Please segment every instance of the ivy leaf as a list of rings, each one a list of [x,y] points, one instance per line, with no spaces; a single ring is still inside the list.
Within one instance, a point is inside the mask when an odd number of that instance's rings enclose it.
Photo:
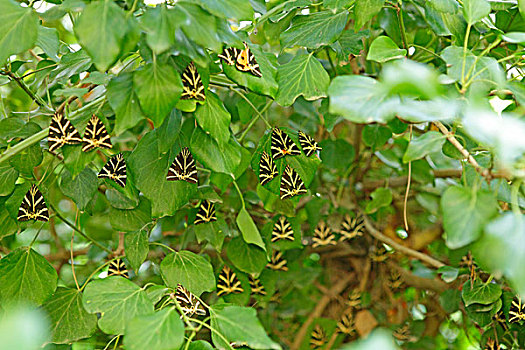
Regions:
[[[157,62],[147,64],[140,70],[135,71],[133,80],[134,84],[134,89],[139,99],[144,112],[153,122],[156,127],[160,126],[168,114],[176,104],[179,99],[182,92],[182,84],[180,76],[174,68],[170,65],[161,63]]]
[[[160,267],[163,279],[169,287],[176,288],[179,283],[195,295],[199,296],[204,292],[212,292],[215,288],[215,278],[212,265],[205,258],[187,250],[176,252],[168,254],[161,263]]]
[[[375,190],[371,193],[372,200],[366,205],[366,212],[369,214],[374,212],[378,209],[382,207],[389,206],[393,198],[391,189],[382,187]]]
[[[484,283],[477,280],[473,285],[470,280],[463,284],[462,291],[462,298],[464,302],[467,307],[475,303],[487,305],[496,302],[500,297],[502,293],[501,287],[494,283]]]
[[[229,342],[244,343],[251,349],[281,349],[280,345],[274,342],[267,336],[265,331],[260,322],[257,318],[255,309],[246,307],[222,305],[214,305],[210,311],[211,317],[211,326],[224,336]],[[227,344],[213,332],[212,335],[212,340],[216,348],[232,348]]]
[[[124,339],[124,344],[126,349],[135,350],[149,349],[164,350],[179,349],[184,341],[184,325],[178,313],[172,308],[165,308],[150,315],[140,315],[131,320],[126,327]]]
[[[82,293],[76,289],[72,289],[59,287],[51,298],[48,299],[42,307],[47,313],[49,317],[51,325],[52,343],[64,344],[73,342],[80,339],[89,337],[95,331],[97,323],[97,316],[87,313],[82,304]]]
[[[19,247],[0,260],[0,304],[4,309],[9,305],[24,303],[29,303],[37,305],[41,305],[46,299],[52,295],[56,288],[58,279],[57,273],[53,266],[49,264],[45,258],[29,247]]]
[[[218,17],[223,17],[227,19],[248,20],[252,20],[254,15],[254,11],[251,5],[249,0],[197,0],[196,2],[198,3],[205,9],[212,14]]]
[[[0,66],[4,65],[6,61],[11,55],[20,53],[32,48],[36,42],[38,34],[38,17],[31,7],[23,7],[13,0],[0,1]]]
[[[379,36],[372,42],[369,49],[368,54],[366,59],[369,60],[375,61],[380,63],[384,63],[388,61],[405,57],[407,53],[407,49],[400,49],[397,45],[393,40],[386,36]]]
[[[138,274],[138,271],[143,262],[146,260],[149,250],[149,246],[148,242],[147,231],[143,230],[140,230],[135,232],[129,232],[125,234],[124,245],[126,256],[133,270]]]
[[[346,24],[348,15],[347,11],[334,12],[330,11],[321,11],[306,15],[301,15],[294,17],[291,27],[284,31],[280,36],[282,48],[297,46],[302,46],[311,49],[316,49],[333,43],[342,33]]]
[[[126,32],[121,29],[127,28],[125,15],[122,9],[111,0],[103,0],[90,3],[84,10],[76,22],[74,29],[80,43],[92,59],[96,67],[101,71],[106,71],[116,61],[121,49]]]
[[[265,250],[253,244],[248,244],[240,237],[236,237],[230,241],[227,246],[227,253],[228,257],[235,267],[244,272],[258,274],[263,270],[267,263],[267,256]]]
[[[443,213],[443,225],[446,235],[446,244],[451,249],[457,249],[475,241],[480,237],[483,227],[497,212],[497,201],[492,193],[484,190],[474,190],[464,187],[457,186],[455,187],[449,187],[444,193],[441,199],[441,205]]]
[[[491,7],[490,3],[485,0],[463,0],[463,15],[469,24],[471,25],[479,21],[483,18],[489,15],[490,11],[491,11]]]
[[[241,232],[245,242],[254,244],[260,247],[266,252],[266,248],[260,234],[258,229],[253,220],[245,208],[243,207],[240,211],[236,218],[236,222]]]
[[[292,104],[298,96],[302,95],[307,100],[313,100],[325,97],[330,81],[330,77],[319,61],[314,57],[313,52],[308,55],[297,55],[289,62],[279,67],[277,77],[279,88],[276,98],[276,101],[283,106],[288,106]]]
[[[144,290],[127,279],[120,276],[111,276],[101,280],[96,280],[89,282],[85,289],[83,297],[83,304],[86,310],[90,313],[100,313],[101,315],[98,321],[98,325],[101,330],[107,334],[123,334],[127,322],[137,316],[151,314],[154,312],[153,304]]]
[[[195,114],[197,121],[201,128],[211,135],[219,144],[227,143],[230,136],[229,128],[231,120],[231,116],[224,106],[222,102],[217,95],[212,92],[207,92],[207,102],[203,105],[199,106]]]
[[[175,15],[172,11],[168,10],[164,3],[153,8],[147,8],[141,19],[141,24],[146,34],[146,42],[155,54],[159,54],[167,50],[175,44],[175,27],[171,17]]]
[[[439,132],[435,131],[429,131],[411,140],[403,157],[403,162],[407,163],[408,162],[418,159],[420,159],[433,152],[437,151],[441,149],[446,140],[445,136]]]
[[[147,224],[152,221],[151,214],[151,204],[149,200],[145,198],[141,198],[138,207],[130,210],[122,209],[117,209],[113,207],[110,207],[109,218],[111,225],[115,230],[128,232],[133,231],[141,230]]]
[[[109,103],[115,114],[115,120],[114,133],[118,135],[122,133],[126,130],[134,126],[145,117],[140,106],[138,98],[133,88],[133,73],[120,73],[120,75],[112,78],[107,86],[107,98]]]
[[[62,172],[60,184],[60,188],[63,194],[74,200],[77,205],[79,210],[84,210],[97,191],[98,185],[97,175],[89,168],[87,166],[75,179],[67,169]]]
[[[375,16],[382,8],[386,0],[356,0],[355,7],[355,26],[356,30],[360,28],[367,22]]]
[[[18,171],[8,164],[4,163],[0,165],[0,196],[6,196],[12,193],[15,187],[15,183],[19,175]]]

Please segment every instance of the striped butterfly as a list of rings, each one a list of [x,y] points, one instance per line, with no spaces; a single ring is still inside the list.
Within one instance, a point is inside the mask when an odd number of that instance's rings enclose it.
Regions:
[[[215,214],[215,206],[213,202],[207,200],[203,200],[201,203],[199,210],[194,221],[195,226],[196,225],[204,223],[207,223],[218,220]]]
[[[280,240],[287,240],[294,241],[294,233],[290,224],[286,217],[282,216],[281,216],[276,223],[275,223],[273,228],[271,242],[274,242]]]
[[[52,152],[60,148],[65,144],[78,144],[82,143],[82,138],[79,133],[69,120],[65,118],[63,114],[59,114],[55,113],[50,123],[48,137],[49,151]]]
[[[270,261],[266,266],[273,270],[275,270],[288,271],[287,262],[287,260],[283,258],[283,253],[279,251],[274,250],[271,257]]]
[[[176,290],[175,297],[181,308],[184,314],[189,317],[193,316],[194,314],[204,316],[202,315],[206,315],[206,311],[200,301],[195,295],[194,295],[180,284],[178,284]]]
[[[169,181],[175,181],[180,180],[188,182],[193,184],[197,184],[198,182],[196,165],[192,155],[187,147],[184,147],[175,158],[169,169],[166,179]]]
[[[287,155],[293,156],[302,154],[297,146],[287,134],[278,128],[273,128],[271,136],[271,151],[273,159],[278,159]]]
[[[89,121],[85,130],[83,140],[84,145],[81,151],[88,152],[98,147],[98,148],[111,149],[112,145],[110,137],[107,131],[105,126],[99,118],[94,114],[93,114]]]
[[[108,276],[122,276],[126,278],[130,278],[129,277],[128,271],[124,262],[122,259],[118,258],[118,259],[113,260],[109,263],[108,272]]]
[[[109,160],[103,167],[98,174],[98,178],[107,178],[112,180],[122,187],[126,186],[127,175],[126,170],[126,164],[124,159],[122,153],[119,153],[110,158]]]
[[[259,279],[255,277],[251,274],[248,275],[251,289],[251,294],[264,296],[267,294],[264,287]]]
[[[194,99],[200,101],[205,101],[206,97],[204,92],[205,88],[202,81],[200,74],[198,72],[196,67],[192,61],[182,73],[181,78],[183,86],[183,91],[181,97],[182,100]]]
[[[344,218],[339,232],[341,235],[339,241],[351,240],[356,237],[363,235],[365,226],[363,217],[359,215],[358,217],[352,218],[347,214]]]
[[[309,157],[313,154],[322,149],[319,145],[313,138],[301,131],[299,131],[298,134],[300,144],[306,156]]]
[[[264,150],[260,158],[259,167],[259,180],[261,185],[264,185],[271,181],[274,177],[278,175],[277,169],[275,164],[272,158]]]
[[[314,235],[312,239],[314,249],[316,247],[332,245],[336,245],[336,241],[335,236],[332,232],[330,228],[326,225],[325,221],[321,220],[318,224],[314,231]]]
[[[296,171],[291,167],[287,165],[281,178],[280,191],[280,197],[282,200],[285,199],[290,198],[294,196],[303,194],[307,193],[304,183]]]
[[[217,286],[218,291],[216,295],[220,296],[224,294],[243,293],[244,291],[241,284],[236,275],[231,269],[231,268],[225,265],[222,270],[218,277],[219,280]]]
[[[35,184],[33,184],[24,197],[21,204],[19,208],[17,219],[18,221],[22,221],[37,220],[45,222],[49,220],[49,213],[44,198],[42,194]]]

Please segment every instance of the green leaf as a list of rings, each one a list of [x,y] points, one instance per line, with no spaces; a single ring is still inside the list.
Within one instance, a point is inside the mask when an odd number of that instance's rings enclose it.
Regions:
[[[120,276],[111,276],[101,280],[96,280],[89,282],[84,291],[83,300],[83,304],[86,310],[90,313],[100,313],[100,317],[98,320],[98,325],[101,330],[107,334],[123,334],[126,324],[132,319],[137,316],[151,314],[154,312],[153,304],[144,290],[127,279]]]
[[[89,168],[87,166],[77,177],[73,178],[71,174],[67,169],[62,172],[60,184],[60,188],[63,194],[74,200],[77,205],[79,210],[84,210],[97,191],[98,185],[97,175]]]
[[[203,105],[199,106],[195,114],[198,123],[204,131],[208,133],[220,144],[227,143],[230,137],[229,124],[230,126],[231,116],[224,106],[222,102],[217,95],[212,92],[208,92],[206,103]]]
[[[119,209],[132,209],[136,208],[139,204],[139,198],[138,193],[134,196],[128,196],[128,194],[123,193],[117,189],[113,188],[107,188],[105,194],[106,198],[112,207]]]
[[[74,29],[80,43],[87,52],[95,65],[101,71],[107,71],[116,60],[121,50],[126,32],[122,28],[127,28],[125,15],[122,9],[111,0],[103,0],[90,3],[84,10],[81,15],[76,21]]]
[[[237,226],[238,226],[246,243],[251,243],[262,248],[266,252],[266,248],[260,234],[258,229],[253,220],[245,208],[243,207],[239,212],[236,219]]]
[[[457,249],[475,241],[479,238],[484,225],[496,214],[498,205],[493,194],[487,191],[481,190],[476,191],[469,188],[456,186],[457,187],[449,187],[444,193],[441,199],[441,206],[443,213],[443,225],[446,235],[446,244],[451,249]]]
[[[356,0],[355,7],[355,26],[356,30],[360,28],[377,14],[378,14],[384,4],[385,0]]]
[[[354,0],[324,0],[323,2],[323,6],[327,8],[336,9],[347,8],[353,4]]]
[[[15,189],[8,199],[5,202],[5,207],[9,213],[10,217],[16,220],[18,212],[20,206],[25,195],[31,186],[31,183],[27,182],[15,185]]]
[[[366,212],[369,214],[374,212],[378,209],[382,207],[389,206],[391,203],[393,198],[391,189],[382,187],[375,190],[371,193],[372,201],[368,202],[366,208]]]
[[[321,154],[321,159],[324,166],[330,169],[346,169],[352,162],[355,156],[355,150],[353,146],[345,140],[341,139],[332,140],[326,139],[320,142],[320,146],[322,147]]]
[[[340,36],[347,22],[348,12],[342,11],[334,14],[332,11],[321,11],[306,15],[295,16],[290,27],[280,35],[281,43],[281,48],[297,46],[302,46],[310,49],[314,49],[331,44]]]
[[[0,260],[0,304],[4,309],[9,305],[25,303],[40,305],[55,292],[57,285],[58,278],[56,270],[48,263],[46,259],[31,248],[27,247],[20,247],[10,253]]]
[[[518,5],[519,11],[522,17],[525,18],[525,0],[518,0]]]
[[[403,58],[407,55],[407,50],[399,48],[393,40],[386,36],[379,36],[372,42],[369,49],[368,54],[366,59],[382,63],[395,59]]]
[[[253,20],[254,12],[249,0],[198,0],[194,2],[199,3],[202,7],[212,14],[218,17],[222,17],[227,19],[248,20]]]
[[[150,201],[142,197],[138,207],[130,210],[121,209],[117,209],[113,207],[110,207],[109,218],[111,225],[115,230],[128,232],[133,231],[137,231],[143,229],[145,225],[151,222],[151,205]]]
[[[38,17],[31,7],[22,7],[16,2],[12,0],[0,1],[0,66],[4,65],[6,61],[11,55],[20,53],[32,48],[35,44],[38,36]]]
[[[41,310],[33,308],[27,307],[6,311],[0,320],[0,339],[2,339],[2,349],[8,350],[12,349],[21,350],[32,350],[41,349],[44,342],[48,341],[49,337],[48,330],[48,322],[45,314]]]
[[[392,137],[392,133],[389,128],[379,125],[373,124],[375,125],[367,125],[363,128],[362,135],[363,143],[374,150],[375,150],[381,147]]]
[[[134,72],[134,88],[144,112],[153,122],[156,127],[160,126],[168,114],[176,104],[179,99],[182,92],[182,84],[180,76],[174,68],[168,64],[164,64],[157,62],[146,64],[142,69]]]
[[[174,288],[180,283],[192,293],[199,296],[204,292],[212,292],[215,288],[215,277],[212,265],[205,258],[187,250],[170,253],[162,260],[160,267],[163,279],[168,286]]]
[[[452,282],[458,277],[459,269],[454,267],[448,266],[443,266],[439,268],[438,268],[437,272],[441,275],[441,279],[447,283],[451,283]]]
[[[463,0],[463,15],[469,24],[473,24],[479,21],[483,18],[489,15],[490,11],[491,11],[491,7],[488,1],[484,0]]]
[[[81,145],[66,145],[61,148],[64,158],[65,167],[71,174],[74,177],[78,176],[94,158],[96,153],[94,152],[82,152],[81,149],[82,149]]]
[[[124,340],[125,349],[136,350],[148,349],[163,350],[179,349],[184,341],[184,325],[178,313],[172,308],[165,308],[150,315],[140,315],[131,320],[126,327]]]
[[[208,168],[216,172],[228,174],[234,174],[241,161],[241,147],[231,139],[226,143],[219,145],[211,136],[207,134],[200,128],[196,127],[192,135],[190,143],[191,145],[191,152],[196,159]]]
[[[141,19],[141,25],[146,34],[146,42],[155,54],[159,54],[167,50],[175,44],[175,27],[171,17],[174,16],[174,12],[167,9],[166,4],[161,4],[153,8],[147,8]]]
[[[228,226],[222,217],[217,219],[219,220],[208,223],[193,226],[193,228],[199,244],[205,240],[209,242],[217,251],[221,251],[223,243],[227,233],[229,232]]]
[[[369,35],[369,30],[361,31],[356,33],[351,30],[345,30],[341,35],[337,41],[333,44],[331,46],[336,52],[339,60],[346,60],[350,54],[355,55],[359,55],[364,46],[363,43],[363,39]]]
[[[248,244],[240,237],[236,237],[230,241],[227,246],[227,254],[229,259],[235,267],[244,272],[258,274],[263,270],[267,263],[267,256],[265,250],[253,244]]]
[[[493,322],[493,318],[497,312],[501,310],[502,304],[503,304],[501,299],[498,299],[496,302],[489,305],[479,304],[473,304],[465,308],[468,316],[471,320],[477,323],[481,327],[489,326],[488,325]]]
[[[439,79],[439,72],[423,64],[409,60],[398,60],[385,65],[381,73],[381,78],[382,84],[388,91],[390,95],[400,95],[418,97],[422,99],[430,99],[435,98],[442,94],[444,90]],[[423,80],[426,84],[420,84]]]
[[[312,54],[306,55],[297,55],[289,62],[279,67],[277,77],[279,88],[276,98],[276,101],[283,106],[288,106],[294,103],[295,99],[301,95],[307,100],[315,100],[327,96],[326,94],[330,81],[330,77],[319,61]]]
[[[133,270],[138,274],[138,271],[143,262],[146,260],[149,250],[147,231],[143,230],[140,230],[135,232],[129,232],[125,234],[124,245],[126,256]]]
[[[38,36],[37,40],[36,45],[40,47],[49,58],[56,62],[60,61],[57,55],[59,48],[59,37],[57,29],[53,28],[49,28],[42,26],[38,26]]]
[[[82,304],[82,293],[76,289],[71,289],[59,287],[53,296],[46,301],[42,308],[47,312],[51,325],[52,343],[64,344],[73,342],[80,339],[89,337],[95,331],[97,324],[97,316],[87,313]]]
[[[134,126],[145,117],[140,106],[138,98],[133,87],[133,73],[121,73],[119,76],[113,77],[107,86],[107,98],[110,105],[115,113],[115,122],[114,131],[117,135],[122,134],[125,130]]]
[[[33,169],[41,163],[43,159],[43,154],[39,144],[35,144],[31,146],[24,149],[19,153],[14,156],[10,159],[9,164],[17,170],[24,176],[28,178],[33,178]]]
[[[486,305],[491,304],[497,301],[500,297],[502,293],[501,287],[497,284],[493,283],[484,283],[478,280],[472,284],[471,281],[467,281],[463,284],[462,289],[462,298],[466,307],[476,303]]]
[[[177,2],[173,4],[175,13],[175,17],[179,21],[185,34],[191,39],[201,46],[213,50],[211,51],[220,52],[222,45],[217,35],[216,24],[216,19],[203,10],[198,5],[184,2]]]
[[[340,115],[353,122],[360,123],[368,123],[377,122],[384,123],[395,117],[395,109],[399,103],[398,98],[389,98],[386,92],[375,79],[369,77],[353,75],[349,76],[338,76],[332,81],[328,90],[328,95],[330,98],[329,113]]]
[[[8,164],[3,162],[0,166],[0,196],[6,196],[12,193],[15,187],[15,183],[19,175],[18,171]]]
[[[438,151],[441,149],[446,140],[445,136],[439,132],[435,131],[430,131],[423,134],[412,139],[409,144],[403,157],[403,162],[407,163],[408,162],[418,159],[420,159],[431,153]]]
[[[198,340],[190,343],[188,350],[213,350],[213,348],[211,344],[204,340]]]
[[[267,335],[256,315],[256,310],[252,308],[236,306],[232,306],[214,305],[210,311],[211,317],[211,326],[224,336],[229,342],[244,343],[251,349],[281,349],[280,345],[272,341]],[[214,331],[212,334],[212,340],[216,348],[230,348],[229,344],[224,344],[224,342]]]
[[[15,233],[16,232],[18,228],[17,221],[11,217],[8,211],[4,205],[0,205],[0,222],[2,222],[2,225],[0,225],[0,240],[5,237]]]

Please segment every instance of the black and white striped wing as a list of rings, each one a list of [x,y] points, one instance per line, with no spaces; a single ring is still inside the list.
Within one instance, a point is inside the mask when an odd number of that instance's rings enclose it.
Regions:
[[[198,72],[196,67],[192,61],[182,73],[181,78],[183,86],[183,91],[181,97],[182,100],[195,99],[200,101],[204,101],[206,99],[205,90],[200,74]]]
[[[309,157],[316,152],[321,150],[321,148],[318,144],[313,138],[301,131],[299,131],[298,134],[300,144],[306,156]]]
[[[518,296],[517,296],[512,300],[511,305],[509,311],[509,322],[514,323],[519,322],[525,320],[525,303],[523,303],[520,297]]]
[[[288,165],[287,165],[281,179],[280,190],[280,198],[285,199],[290,198],[294,196],[303,194],[307,193],[304,183],[296,171]]]
[[[273,159],[277,159],[285,156],[286,155],[300,155],[301,153],[297,146],[287,134],[278,128],[273,128],[271,138],[271,151]]]
[[[65,118],[63,114],[55,114],[52,119],[49,128],[48,139],[49,151],[53,152],[61,147],[65,144],[78,144],[82,143],[82,138],[79,133],[69,120]]]
[[[45,222],[49,220],[49,212],[43,196],[37,186],[33,184],[24,197],[18,211],[17,220],[22,221],[36,220]]]
[[[220,296],[224,294],[230,294],[243,293],[244,291],[241,284],[236,275],[226,264],[222,270],[218,277],[217,291],[218,289],[217,295]]]
[[[187,147],[184,147],[181,151],[176,157],[170,167],[166,179],[169,181],[175,181],[180,180],[188,182],[194,184],[198,184],[197,172],[195,160]]]
[[[263,151],[259,164],[259,180],[262,186],[271,181],[274,177],[278,175],[277,169],[275,164],[272,158],[267,153]]]
[[[316,324],[312,331],[310,341],[310,347],[314,349],[319,349],[324,346],[327,340],[327,337],[325,332],[323,328],[318,324]]]
[[[175,297],[180,306],[184,314],[189,317],[193,316],[194,314],[201,315],[205,315],[206,311],[203,307],[200,301],[189,291],[180,284],[178,284],[176,290]]]
[[[244,43],[244,49],[240,51],[236,57],[236,68],[241,71],[245,72],[249,72],[253,75],[257,77],[263,77],[258,63],[254,55],[249,48],[245,41]]]
[[[122,154],[120,153],[111,158],[104,166],[100,171],[98,175],[99,178],[107,178],[112,180],[122,187],[126,186],[127,173],[126,172],[126,164]]]
[[[271,242],[275,242],[281,240],[287,240],[294,241],[294,232],[288,220],[283,216],[282,215],[274,225],[272,232]]]
[[[195,219],[194,224],[196,225],[204,223],[207,223],[218,220],[215,214],[215,207],[214,203],[207,200],[203,200],[201,204],[198,212]]]
[[[128,271],[125,264],[123,260],[119,258],[111,261],[108,268],[108,276],[121,276],[126,278],[130,278],[129,277]]]
[[[112,149],[112,145],[110,137],[105,126],[102,122],[97,116],[93,114],[88,123],[84,132],[83,143],[82,151],[88,152],[96,148]]]
[[[312,239],[313,244],[313,248],[322,246],[335,245],[336,241],[335,236],[331,230],[324,221],[320,221],[314,231],[314,235]]]
[[[287,262],[287,260],[283,258],[283,253],[279,251],[274,250],[271,257],[270,261],[267,265],[270,269],[275,270],[288,271]]]
[[[249,281],[251,289],[251,294],[264,296],[267,294],[265,290],[264,286],[259,279],[250,274],[249,277]]]
[[[217,56],[222,59],[223,62],[229,65],[235,65],[237,60],[237,57],[241,51],[241,50],[231,47],[229,48],[225,48],[222,53]]]

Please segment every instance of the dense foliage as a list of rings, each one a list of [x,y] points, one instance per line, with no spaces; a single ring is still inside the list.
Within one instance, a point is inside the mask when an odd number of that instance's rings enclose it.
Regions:
[[[171,0],[154,6],[141,0],[1,0],[0,11],[0,349],[174,349],[290,349],[329,348],[360,349],[525,348],[525,310],[518,295],[525,295],[525,186],[525,88],[522,83],[525,36],[525,2],[513,0]],[[33,210],[31,198],[43,198],[47,209],[35,220],[24,221]],[[92,147],[81,141],[105,128],[110,138]],[[53,144],[66,129],[71,144]],[[293,154],[277,156],[284,146]],[[187,90],[202,88],[188,99]]]

